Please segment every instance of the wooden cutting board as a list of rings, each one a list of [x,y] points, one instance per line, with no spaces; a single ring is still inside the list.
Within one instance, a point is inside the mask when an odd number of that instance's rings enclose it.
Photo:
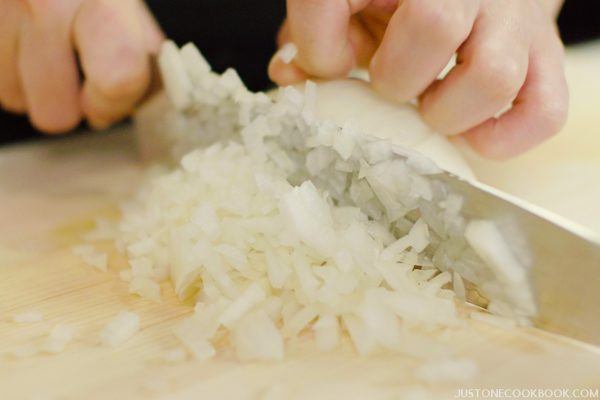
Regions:
[[[506,329],[472,320],[453,330],[429,333],[423,336],[431,351],[427,355],[414,353],[408,344],[406,354],[386,354],[368,358],[357,357],[348,343],[334,353],[318,354],[307,338],[291,344],[286,361],[277,363],[238,363],[226,347],[220,347],[216,359],[206,362],[189,361],[174,363],[160,361],[165,352],[178,346],[170,329],[193,309],[190,304],[182,304],[174,295],[168,284],[163,285],[163,302],[159,304],[146,301],[129,294],[126,285],[116,275],[125,262],[110,247],[110,272],[100,273],[85,266],[69,249],[92,224],[94,217],[115,215],[117,202],[131,192],[142,178],[142,169],[136,158],[131,134],[126,127],[116,131],[5,148],[0,153],[0,399],[301,399],[405,399],[416,398],[433,399],[454,398],[460,388],[600,388],[600,349],[532,329]],[[424,358],[449,357],[473,359],[479,367],[479,373],[467,382],[446,382],[435,385],[428,384],[417,372]],[[119,349],[107,349],[97,344],[97,333],[109,319],[125,308],[140,314],[142,330]],[[78,327],[77,339],[59,355],[35,355],[19,359],[7,354],[40,342],[56,323],[68,323]],[[12,315],[36,310],[45,316],[42,322],[20,325],[11,321]],[[579,100],[590,93],[582,91],[571,95]]]

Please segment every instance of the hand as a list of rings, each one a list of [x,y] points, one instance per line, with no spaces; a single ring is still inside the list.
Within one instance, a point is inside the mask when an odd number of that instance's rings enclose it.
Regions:
[[[92,127],[103,128],[128,115],[146,92],[151,80],[150,54],[157,52],[164,37],[143,2],[135,0],[0,0],[0,104],[7,110],[18,113],[27,113],[34,126],[47,133],[55,133],[67,131],[76,127],[84,116]],[[78,68],[78,58],[83,72],[83,83]]]
[[[270,78],[281,85],[290,84],[308,77],[329,78],[345,77],[353,67],[368,67],[372,86],[385,97],[402,102],[418,97],[420,110],[425,121],[437,131],[447,135],[461,135],[480,153],[491,158],[506,158],[526,151],[559,131],[565,122],[568,106],[568,92],[563,69],[563,49],[549,4],[558,9],[561,0],[287,0],[288,17],[281,29],[278,40],[280,45],[292,41],[298,48],[298,54],[291,64],[286,64],[278,57],[274,57],[269,68]],[[457,65],[441,80],[436,79],[456,52]],[[512,108],[496,117],[511,104]]]

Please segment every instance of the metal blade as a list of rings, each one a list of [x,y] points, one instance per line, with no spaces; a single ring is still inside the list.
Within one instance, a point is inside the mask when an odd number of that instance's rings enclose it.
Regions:
[[[463,211],[467,216],[494,220],[508,220],[517,222],[519,230],[525,237],[532,259],[532,263],[529,275],[539,312],[533,321],[537,327],[594,344],[600,345],[600,241],[594,233],[541,209],[482,184],[467,182],[450,174],[444,174],[443,180],[453,189],[464,196],[466,202]]]

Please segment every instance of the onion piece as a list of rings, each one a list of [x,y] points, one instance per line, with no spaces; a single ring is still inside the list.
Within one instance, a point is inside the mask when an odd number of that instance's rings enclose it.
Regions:
[[[123,311],[118,314],[106,324],[100,333],[100,340],[102,344],[113,348],[121,345],[134,336],[140,330],[140,319],[137,314],[129,311]]]

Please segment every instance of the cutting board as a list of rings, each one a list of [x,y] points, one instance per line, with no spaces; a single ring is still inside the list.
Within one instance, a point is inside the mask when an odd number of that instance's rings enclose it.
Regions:
[[[163,303],[149,302],[128,293],[127,284],[118,279],[118,271],[126,263],[107,242],[102,246],[110,253],[108,273],[101,273],[83,264],[70,250],[92,226],[94,218],[117,216],[117,203],[126,197],[143,178],[143,169],[137,158],[130,128],[125,127],[112,131],[5,148],[0,153],[0,399],[254,399],[453,399],[461,388],[600,388],[600,349],[530,328],[508,329],[477,321],[467,321],[459,327],[441,332],[428,332],[422,337],[432,350],[427,354],[415,354],[409,347],[402,354],[383,354],[366,358],[357,356],[346,339],[339,351],[318,354],[308,336],[290,344],[285,361],[269,363],[238,362],[228,348],[222,344],[215,359],[207,362],[189,361],[170,363],[163,360],[165,352],[179,345],[172,333],[173,326],[192,311],[192,305],[178,301],[168,284],[163,284]],[[427,383],[417,372],[427,358],[436,359],[450,357],[472,359],[478,366],[478,374],[464,382]],[[125,309],[137,312],[141,318],[141,331],[118,349],[110,349],[98,345],[98,332],[110,318]],[[9,354],[36,345],[56,323],[69,323],[77,328],[77,337],[65,351],[56,355],[41,354],[17,359]],[[27,311],[40,312],[45,318],[41,322],[22,324],[12,323],[12,316]],[[584,89],[588,86],[572,84],[579,90],[572,95],[576,104],[595,94]],[[578,121],[570,125],[580,126],[586,122]],[[494,174],[486,172],[489,181]]]

